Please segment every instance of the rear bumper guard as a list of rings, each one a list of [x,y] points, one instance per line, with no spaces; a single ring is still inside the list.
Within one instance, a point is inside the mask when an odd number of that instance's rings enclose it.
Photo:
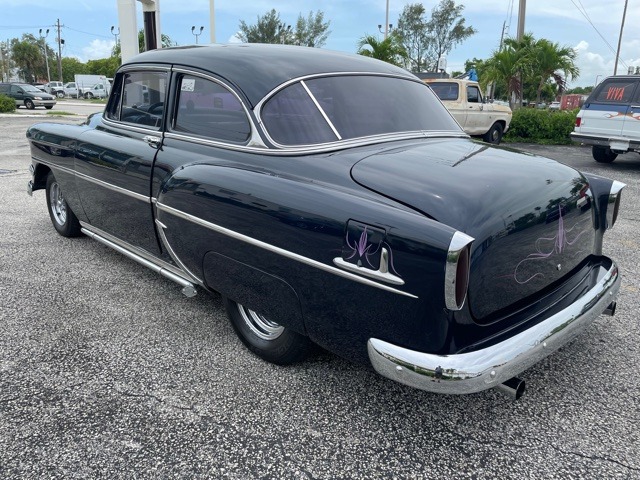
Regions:
[[[466,353],[447,355],[428,354],[403,348],[372,337],[368,342],[368,354],[374,369],[383,376],[418,389],[445,394],[465,394],[479,392],[499,385],[522,372],[575,338],[615,301],[620,285],[618,266],[614,262],[597,284],[573,304],[530,328],[499,343],[483,349]]]

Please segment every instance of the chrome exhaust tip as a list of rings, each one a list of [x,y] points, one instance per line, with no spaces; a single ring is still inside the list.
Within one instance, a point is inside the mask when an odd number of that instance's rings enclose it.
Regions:
[[[524,380],[522,380],[516,377],[514,377],[495,387],[497,390],[510,396],[515,400],[519,400],[525,392],[526,385]]]
[[[607,315],[612,316],[615,314],[616,307],[616,303],[614,300],[603,312],[603,314]]]

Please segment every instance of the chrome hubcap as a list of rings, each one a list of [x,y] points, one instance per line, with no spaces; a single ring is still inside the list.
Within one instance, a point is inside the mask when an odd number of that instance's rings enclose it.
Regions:
[[[272,321],[252,310],[238,304],[238,309],[244,321],[253,333],[263,340],[273,340],[279,337],[284,332],[284,327]]]
[[[51,211],[55,220],[59,225],[63,226],[66,222],[67,217],[66,204],[63,197],[59,184],[53,183],[50,190],[50,199]]]

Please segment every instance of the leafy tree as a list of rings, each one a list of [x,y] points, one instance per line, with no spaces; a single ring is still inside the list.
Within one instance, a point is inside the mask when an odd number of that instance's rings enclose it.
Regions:
[[[39,40],[35,38],[32,34],[23,34],[21,40],[15,38],[11,40],[11,57],[14,63],[19,70],[22,77],[29,82],[33,82],[40,78],[46,78],[46,70],[44,54],[39,44]]]
[[[274,9],[257,18],[257,23],[249,26],[245,21],[241,20],[237,36],[244,43],[293,44],[314,47],[321,47],[325,43],[329,33],[328,29],[330,22],[324,22],[324,13],[319,11],[314,14],[312,10],[306,19],[300,13],[294,31],[282,21],[279,13]]]
[[[261,17],[258,17],[256,25],[249,25],[243,20],[240,21],[239,31],[237,34],[241,41],[247,43],[267,43],[271,44],[282,43],[292,44],[290,37],[290,29],[287,29],[274,8]]]
[[[296,23],[295,33],[293,33],[293,42],[297,45],[320,48],[324,45],[330,33],[329,29],[330,21],[324,22],[324,13],[319,11],[314,14],[311,10],[306,19],[300,14]]]
[[[376,36],[368,35],[362,37],[358,44],[358,54],[387,62],[399,66],[403,66],[406,60],[407,54],[400,40],[398,35],[393,33],[385,39],[380,41]]]
[[[424,6],[420,3],[405,5],[402,12],[399,17],[396,32],[406,52],[406,61],[405,66],[414,72],[419,72],[423,70],[425,65],[425,56],[429,46],[430,40],[427,29],[428,20],[426,17],[426,11]]]
[[[437,70],[438,59],[447,54],[457,45],[472,35],[477,32],[474,28],[465,26],[465,20],[461,14],[464,9],[464,5],[456,5],[454,0],[443,0],[431,11],[431,18],[426,25],[427,31],[431,40],[429,42],[426,57],[431,61],[426,67],[433,71]]]
[[[113,56],[108,58],[92,60],[89,60],[86,65],[87,73],[95,75],[102,75],[111,78],[114,76],[117,69],[120,65],[120,61],[119,58]]]
[[[73,57],[63,57],[61,60],[63,78],[63,82],[70,82],[74,81],[74,74],[84,74],[89,73],[88,69],[86,64],[81,62],[77,59]]]

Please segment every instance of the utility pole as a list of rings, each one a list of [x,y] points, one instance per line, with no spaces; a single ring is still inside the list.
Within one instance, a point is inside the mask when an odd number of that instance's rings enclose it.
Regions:
[[[57,26],[57,32],[58,54],[58,79],[61,83],[63,80],[62,72],[61,53],[61,43],[62,45],[63,41],[61,38],[61,26],[60,21],[61,20],[57,19],[56,28]]]
[[[2,69],[0,72],[0,77],[4,82],[5,80],[5,76],[6,62],[4,52],[5,48],[3,43],[0,42],[0,55],[2,62]]]
[[[520,42],[524,36],[525,24],[526,0],[519,0],[518,24],[517,37],[517,41]],[[521,71],[518,75],[519,79],[520,89],[520,93],[516,97],[516,101],[514,102],[518,107],[522,107],[523,98],[522,97],[522,74]]]
[[[622,20],[620,30],[619,39],[617,47],[615,62],[614,71],[614,75],[617,75],[618,62],[620,54],[621,44],[623,32],[624,25],[625,21],[628,2],[628,0],[625,0],[625,1]]]
[[[216,43],[215,19],[214,1],[215,0],[210,0],[210,43]]]

